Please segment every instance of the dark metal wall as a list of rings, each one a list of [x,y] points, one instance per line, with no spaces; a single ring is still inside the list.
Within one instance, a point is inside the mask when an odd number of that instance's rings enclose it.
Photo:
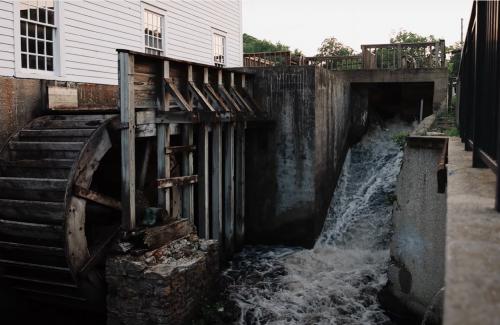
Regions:
[[[465,142],[466,150],[473,150],[473,167],[490,167],[497,175],[497,200],[496,207],[500,212],[500,186],[498,168],[498,157],[500,157],[500,135],[499,131],[500,115],[500,1],[474,1],[471,17],[462,54],[462,59],[459,74],[459,100],[458,119],[461,138]]]

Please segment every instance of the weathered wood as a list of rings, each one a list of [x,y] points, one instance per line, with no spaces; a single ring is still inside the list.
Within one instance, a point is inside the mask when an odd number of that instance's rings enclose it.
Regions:
[[[0,265],[18,267],[16,268],[36,269],[46,271],[60,272],[65,273],[69,273],[70,271],[68,268],[48,265],[35,264],[31,263],[27,263],[15,261],[0,259]]]
[[[173,82],[170,78],[166,78],[165,81],[167,91],[172,95],[172,97],[180,108],[186,111],[192,111],[192,108],[184,98]]]
[[[89,137],[95,129],[48,129],[40,130],[24,129],[19,132],[19,138],[24,140],[26,139],[34,141],[30,139],[38,139],[39,142],[41,138],[45,141],[68,141],[68,137],[73,141],[78,142]],[[50,138],[52,140],[46,140]]]
[[[223,222],[222,218],[223,214],[223,178],[222,161],[223,163],[222,150],[223,143],[222,134],[222,127],[220,123],[213,126],[212,135],[212,155],[211,178],[211,185],[212,197],[211,201],[212,221],[212,231],[211,238],[216,239],[222,242],[223,238]]]
[[[207,125],[202,125],[199,130],[198,143],[198,161],[199,181],[197,189],[198,189],[198,235],[202,238],[209,239],[210,235],[210,227],[209,216],[210,212],[209,207],[209,188],[210,184],[209,163],[209,129]]]
[[[216,111],[209,102],[207,98],[204,95],[198,88],[193,81],[189,81],[191,82],[188,82],[188,90],[190,91],[191,95],[191,96],[196,98],[200,104],[202,109],[209,111],[214,112]]]
[[[24,276],[7,275],[3,275],[2,277],[11,281],[25,283],[27,283],[25,282],[44,285],[73,289],[77,289],[78,287],[76,284],[72,283],[54,281],[42,280],[37,279]]]
[[[182,204],[182,212],[183,218],[187,218],[194,223],[194,189],[193,185],[188,185],[183,187]],[[183,176],[189,176],[193,175],[194,170],[193,161],[193,152],[184,152],[182,155],[182,172]],[[193,125],[183,125],[182,132],[182,141],[183,145],[193,145],[194,138],[193,129]]]
[[[199,119],[198,115],[192,113],[187,111],[173,111],[169,112],[158,112],[155,122],[159,124],[162,123],[171,124],[169,123],[182,124],[188,124],[199,123]]]
[[[61,247],[44,246],[19,243],[14,242],[0,241],[0,249],[6,251],[11,251],[16,253],[28,252],[32,254],[51,255],[64,256],[64,249]]]
[[[157,178],[160,179],[170,178],[171,174],[170,162],[170,158],[167,153],[167,151],[170,146],[170,124],[157,124]],[[165,210],[170,217],[171,215],[171,194],[169,188],[161,188],[159,187],[157,191],[158,207]],[[168,105],[171,95],[166,91],[166,87],[162,87],[161,103],[158,109],[157,113],[163,112],[167,112],[169,108]],[[169,61],[164,61],[163,68],[163,77],[164,82],[170,78],[170,68]]]
[[[184,152],[192,152],[196,150],[196,146],[192,145],[187,145],[185,146],[171,146],[166,149],[166,153],[168,154],[172,154]]]
[[[224,102],[216,92],[211,85],[207,83],[208,84],[204,84],[204,90],[206,95],[209,100],[211,100],[213,106],[218,109],[219,112],[230,112],[230,110]]]
[[[151,249],[155,249],[163,246],[173,241],[186,236],[194,232],[194,228],[190,222],[185,219],[181,219],[165,225],[145,229],[143,242],[146,246]]]
[[[121,134],[121,163],[122,185],[122,227],[126,230],[131,230],[135,228],[136,222],[136,213],[135,198],[136,194],[135,181],[135,126],[134,87],[134,56],[125,52],[119,52],[119,70],[120,104],[120,120],[122,124],[127,124],[128,128],[122,129]]]
[[[0,218],[15,221],[40,223],[47,224],[61,224],[64,219],[64,204],[61,202],[48,202],[32,201],[20,200],[0,199]]]
[[[48,99],[48,109],[73,109],[78,108],[78,92],[77,88],[60,87],[54,86],[47,87]]]
[[[0,177],[0,191],[19,190],[34,190],[57,191],[65,191],[67,183],[67,179],[58,179],[36,178],[10,177]]]
[[[102,242],[100,242],[99,246],[94,249],[92,254],[83,266],[80,271],[80,276],[84,276],[88,274],[88,272],[92,271],[98,263],[103,261],[106,256],[106,252],[108,247],[111,242],[115,239],[119,232],[119,227],[115,227],[117,228],[111,230]]]
[[[9,141],[9,147],[11,150],[26,151],[79,151],[83,146],[84,142],[43,142]]]
[[[234,125],[230,122],[226,127],[226,132],[225,132],[223,152],[224,158],[224,236],[224,242],[226,253],[230,256],[234,253],[234,200],[235,196],[234,175]]]
[[[183,187],[191,187],[191,185],[198,183],[198,175],[189,175],[191,176],[186,176],[174,177],[162,179],[158,179],[157,184],[158,188],[162,188]]]
[[[241,248],[244,242],[245,230],[245,154],[245,122],[239,122],[236,129],[235,170],[236,175],[235,184],[235,205],[236,203],[235,212],[235,242],[237,247]]]
[[[18,238],[27,238],[33,240],[41,241],[62,242],[64,234],[63,227],[59,225],[52,225],[23,222],[0,219],[0,235],[3,238],[15,237]]]
[[[143,190],[146,182],[147,173],[153,145],[153,141],[151,139],[147,139],[146,141],[140,172],[138,185],[141,190]]]
[[[101,205],[107,207],[117,210],[122,210],[121,202],[113,198],[97,192],[78,186],[74,186],[74,195],[75,195],[81,198]]]

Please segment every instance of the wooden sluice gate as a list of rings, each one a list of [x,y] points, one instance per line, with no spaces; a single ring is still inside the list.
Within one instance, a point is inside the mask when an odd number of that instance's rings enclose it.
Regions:
[[[52,110],[50,115],[39,117],[11,137],[0,153],[0,286],[32,299],[103,309],[105,301],[104,265],[110,244],[118,238],[126,240],[141,240],[145,247],[156,247],[195,226],[201,238],[218,239],[228,255],[243,242],[245,209],[245,128],[267,120],[266,114],[259,109],[248,92],[246,85],[250,76],[241,72],[126,51],[119,51],[119,110],[99,109],[80,110],[62,109]]]

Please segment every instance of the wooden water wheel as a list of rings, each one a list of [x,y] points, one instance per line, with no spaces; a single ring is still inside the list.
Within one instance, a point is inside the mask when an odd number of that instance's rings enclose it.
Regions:
[[[8,287],[31,298],[104,307],[103,251],[118,231],[120,224],[120,182],[119,148],[114,131],[117,119],[110,115],[54,115],[37,118],[11,138],[0,152],[0,278]]]

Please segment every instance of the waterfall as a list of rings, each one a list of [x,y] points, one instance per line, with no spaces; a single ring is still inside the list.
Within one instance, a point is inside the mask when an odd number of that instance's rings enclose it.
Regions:
[[[373,126],[358,144],[352,147],[347,156],[320,236],[313,249],[286,247],[248,247],[234,259],[230,269],[225,273],[232,281],[228,288],[229,298],[236,303],[241,312],[238,324],[388,324],[389,320],[378,302],[377,295],[386,282],[389,257],[388,245],[391,231],[392,204],[397,176],[399,172],[402,158],[401,148],[393,139],[394,135],[410,129],[408,125],[394,121],[383,127]]]

